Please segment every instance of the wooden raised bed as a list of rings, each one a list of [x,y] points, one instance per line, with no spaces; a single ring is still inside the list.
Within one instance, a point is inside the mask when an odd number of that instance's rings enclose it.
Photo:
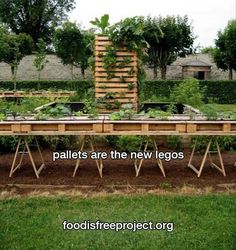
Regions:
[[[12,121],[0,122],[0,135],[84,135],[91,134],[89,135],[97,134],[101,134],[103,131],[103,120],[91,120],[63,121]]]
[[[16,120],[0,122],[0,135],[236,135],[236,121],[170,121],[148,120],[128,120],[116,121],[106,120],[106,116],[101,116],[96,119],[87,119],[82,117],[75,120],[66,119],[62,120],[58,120],[38,121],[34,120],[16,121]]]
[[[30,92],[20,91],[15,92],[13,91],[7,91],[3,92],[0,92],[0,98],[15,97],[50,97],[68,97],[72,96],[76,94],[76,91],[71,91],[59,92],[41,91]]]
[[[106,102],[113,103],[115,100],[122,104],[132,103],[135,110],[137,110],[138,91],[137,84],[138,80],[137,71],[138,60],[136,52],[128,51],[126,47],[122,47],[115,49],[116,55],[116,64],[110,73],[115,74],[110,78],[107,71],[104,67],[103,59],[107,52],[107,46],[112,46],[112,42],[107,37],[103,36],[95,36],[95,72],[94,70],[95,77],[95,99],[106,97],[106,94],[113,93],[115,98]],[[125,58],[129,58],[130,62],[122,66],[118,66]],[[107,111],[114,112],[106,109],[102,111]]]

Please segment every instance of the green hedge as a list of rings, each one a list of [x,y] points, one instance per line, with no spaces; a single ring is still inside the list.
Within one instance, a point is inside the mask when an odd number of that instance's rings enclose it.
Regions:
[[[67,80],[62,80],[58,81],[17,81],[17,90],[30,90],[34,89],[35,90],[44,90],[53,89],[68,90],[80,91],[84,92],[90,88],[93,87],[93,82],[88,80],[77,80],[73,81]],[[0,81],[0,89],[13,90],[14,86],[12,81]]]
[[[236,81],[200,81],[200,86],[205,89],[205,101],[213,100],[218,103],[236,103]],[[144,81],[140,86],[139,93],[143,100],[147,100],[154,96],[160,98],[169,98],[172,89],[179,84],[182,80],[167,80],[165,81],[161,80],[156,81]],[[94,86],[92,81],[86,80],[79,80],[73,81],[67,80],[69,81],[40,81],[40,89],[45,90],[51,89],[72,90],[77,91],[81,96],[83,95]],[[17,81],[17,90],[27,90],[38,89],[38,81]],[[0,81],[0,89],[13,90],[13,81]]]
[[[215,102],[224,104],[225,103],[236,103],[236,81],[216,81],[210,80],[212,81],[203,80],[205,81],[200,81],[200,86],[205,90],[204,95],[205,93],[205,100],[206,102],[212,100]],[[171,90],[182,81],[180,80],[171,80],[161,81],[157,80],[159,81],[145,81],[141,84],[140,89],[139,91],[142,96],[142,99],[147,100],[151,98],[153,96],[169,98]]]

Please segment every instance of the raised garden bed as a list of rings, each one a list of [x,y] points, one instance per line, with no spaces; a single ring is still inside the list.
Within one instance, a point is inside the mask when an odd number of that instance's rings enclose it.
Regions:
[[[15,92],[13,91],[3,91],[5,92],[0,92],[0,98],[17,97],[23,98],[24,97],[68,97],[72,96],[76,94],[76,91],[64,91],[60,92],[42,91],[36,91],[32,92],[20,91]]]

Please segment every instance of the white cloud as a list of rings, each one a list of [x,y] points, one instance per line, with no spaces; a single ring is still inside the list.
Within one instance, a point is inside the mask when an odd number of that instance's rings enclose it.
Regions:
[[[235,6],[236,0],[229,0],[225,1],[221,0],[167,0],[162,1],[160,0],[120,0],[116,1],[108,0],[77,0],[76,9],[70,14],[70,20],[80,23],[85,27],[88,28],[92,27],[89,22],[97,17],[99,17],[106,13],[110,15],[110,19],[111,23],[117,22],[121,19],[137,15],[141,15],[146,16],[150,14],[153,16],[163,15],[161,16],[172,15],[187,15],[192,22],[194,28],[194,32],[198,37],[195,42],[196,45],[206,46],[213,45],[218,31],[226,26],[229,20],[235,17]]]

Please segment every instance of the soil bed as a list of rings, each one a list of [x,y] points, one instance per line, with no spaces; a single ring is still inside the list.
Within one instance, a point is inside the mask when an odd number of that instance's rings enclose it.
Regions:
[[[135,177],[135,173],[133,161],[129,159],[125,160],[112,160],[108,159],[104,161],[103,178],[100,178],[94,161],[90,159],[80,161],[82,166],[78,169],[77,174],[74,178],[72,176],[75,164],[75,160],[62,160],[52,161],[52,152],[49,150],[44,150],[43,153],[47,168],[42,171],[39,179],[36,179],[33,170],[27,155],[25,157],[22,167],[17,171],[12,178],[8,177],[14,154],[10,153],[0,155],[0,186],[3,187],[8,184],[30,184],[34,186],[41,185],[67,185],[71,187],[85,186],[97,188],[106,187],[128,187],[126,186],[141,187],[151,189],[162,188],[167,190],[185,186],[186,185],[191,187],[202,188],[210,187],[214,189],[236,189],[236,167],[233,166],[236,159],[236,152],[226,152],[222,154],[226,171],[226,178],[218,170],[210,168],[208,160],[200,178],[189,168],[186,167],[190,156],[190,150],[184,150],[184,160],[172,160],[169,162],[163,161],[167,178],[163,177],[159,169],[155,164],[155,160],[144,160],[142,168],[138,177]],[[203,155],[197,154],[194,160],[194,164],[199,165]],[[212,158],[214,162],[218,163],[217,155],[213,155]],[[102,148],[102,150],[109,152],[111,148]],[[36,162],[40,159],[35,156]],[[170,151],[162,149],[163,152]]]

